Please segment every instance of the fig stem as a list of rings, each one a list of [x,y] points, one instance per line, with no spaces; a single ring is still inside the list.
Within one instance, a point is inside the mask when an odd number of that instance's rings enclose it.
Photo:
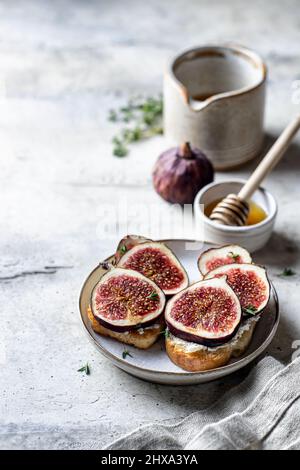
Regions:
[[[186,142],[182,144],[181,143],[180,148],[179,155],[184,158],[192,158],[193,156],[193,154],[190,143],[188,142]]]

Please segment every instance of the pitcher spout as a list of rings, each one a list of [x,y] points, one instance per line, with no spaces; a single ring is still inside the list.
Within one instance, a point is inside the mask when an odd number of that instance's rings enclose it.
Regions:
[[[209,95],[207,96],[190,96],[187,103],[191,110],[198,112],[208,107],[215,101],[221,97],[217,95]]]

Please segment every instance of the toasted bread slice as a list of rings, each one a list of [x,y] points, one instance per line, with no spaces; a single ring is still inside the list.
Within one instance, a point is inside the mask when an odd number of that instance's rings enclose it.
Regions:
[[[164,323],[163,319],[158,319],[156,323],[150,327],[144,328],[140,328],[137,330],[132,331],[123,333],[113,331],[102,326],[97,320],[94,316],[92,312],[90,306],[87,313],[92,327],[95,332],[103,336],[107,336],[115,339],[120,342],[130,345],[132,345],[140,349],[147,349],[153,345],[157,340],[164,329]]]
[[[226,365],[232,357],[237,357],[243,354],[249,345],[251,341],[258,317],[247,319],[240,328],[236,335],[232,340],[225,344],[216,348],[208,348],[195,343],[191,343],[180,339],[170,334],[166,339],[166,350],[169,357],[176,365],[185,370],[192,372],[199,372],[217,368]]]

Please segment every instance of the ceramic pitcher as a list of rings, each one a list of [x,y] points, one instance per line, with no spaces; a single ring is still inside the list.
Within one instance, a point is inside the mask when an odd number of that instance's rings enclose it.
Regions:
[[[263,127],[265,103],[265,94],[267,70],[265,64],[257,54],[241,46],[227,46],[200,47],[186,51],[173,59],[165,75],[164,86],[164,125],[166,137],[178,144],[188,141],[205,152],[217,169],[222,170],[234,167],[252,159],[259,154],[263,141]]]

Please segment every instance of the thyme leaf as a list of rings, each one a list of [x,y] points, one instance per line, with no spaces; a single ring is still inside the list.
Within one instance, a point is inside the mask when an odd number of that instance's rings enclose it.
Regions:
[[[296,272],[294,271],[290,268],[285,268],[282,273],[279,274],[280,277],[290,277],[296,275]]]
[[[251,305],[249,305],[245,308],[243,310],[244,312],[249,314],[251,315],[255,315],[257,311],[257,308],[250,304]]]
[[[127,357],[128,356],[132,358],[133,358],[132,354],[126,349],[124,349],[124,351],[122,353],[122,358],[125,360]]]
[[[228,253],[229,257],[230,257],[235,261],[237,261],[240,257],[240,255],[235,253],[231,251]]]
[[[166,337],[164,338],[169,338],[170,336],[170,332],[168,328],[167,328],[160,333],[164,336]]]
[[[113,141],[113,155],[117,156],[118,157],[123,157],[127,155],[128,153],[128,149],[126,145],[125,141],[124,141],[118,137],[114,137],[112,141]]]
[[[147,298],[151,300],[156,300],[159,296],[157,292],[153,291]]]

